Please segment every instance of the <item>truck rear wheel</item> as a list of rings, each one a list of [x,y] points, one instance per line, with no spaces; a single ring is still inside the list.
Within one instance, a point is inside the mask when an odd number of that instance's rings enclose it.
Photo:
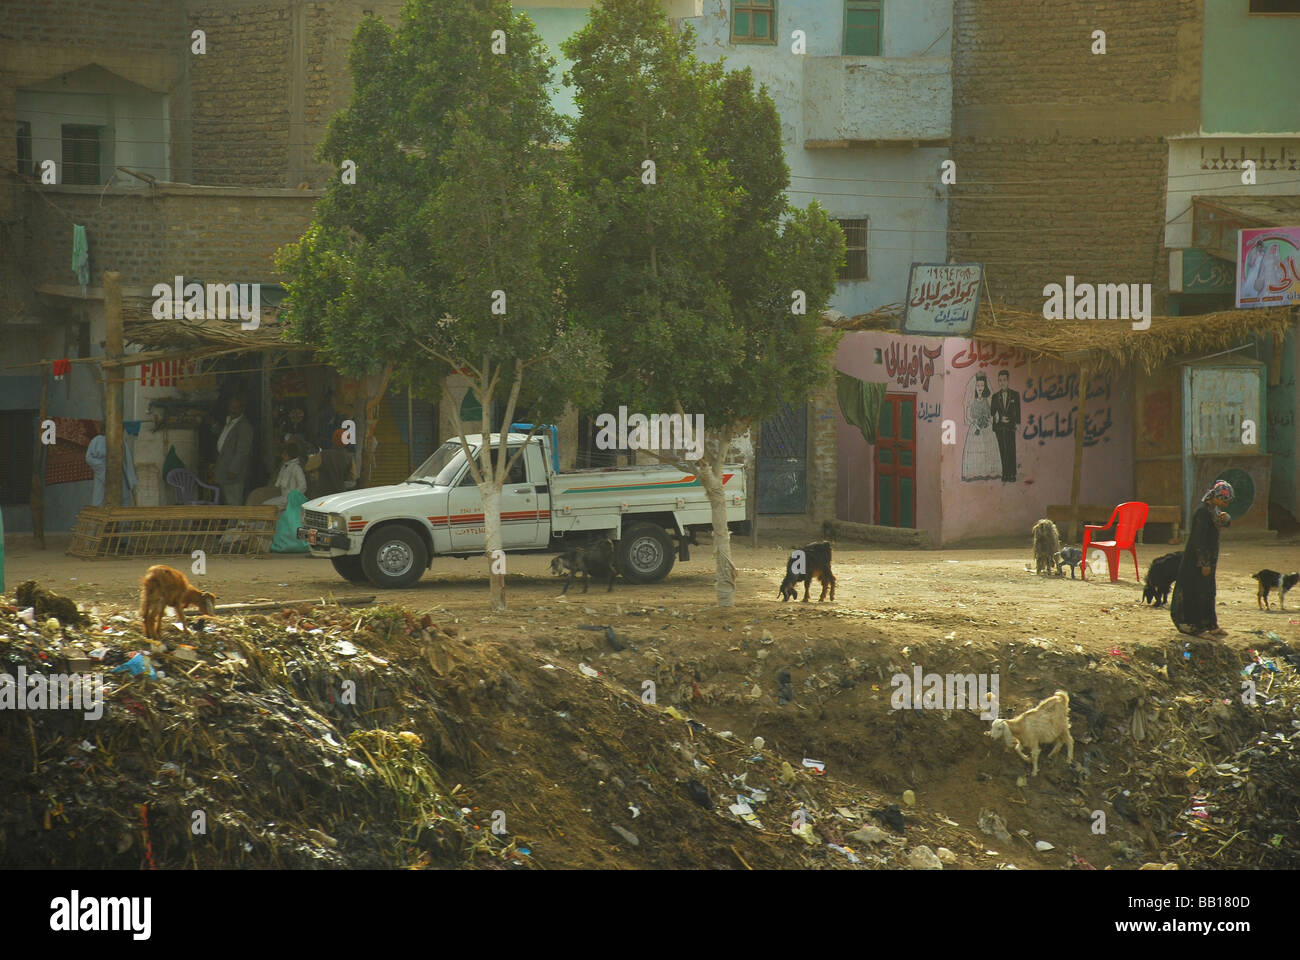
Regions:
[[[368,580],[377,588],[398,589],[410,586],[419,580],[428,565],[428,557],[425,545],[418,533],[406,527],[396,524],[388,524],[374,531],[367,537],[361,554],[362,568]]]
[[[330,558],[332,566],[339,575],[349,582],[355,584],[367,584],[368,579],[362,567],[362,560],[359,556],[342,556]]]
[[[669,536],[663,528],[650,523],[643,523],[634,526],[624,532],[622,538],[618,543],[618,553],[620,573],[628,582],[645,584],[658,582],[667,577],[676,560],[676,551]]]

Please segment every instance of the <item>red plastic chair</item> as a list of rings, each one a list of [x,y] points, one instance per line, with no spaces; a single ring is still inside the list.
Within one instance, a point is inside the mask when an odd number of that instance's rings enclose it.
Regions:
[[[1143,502],[1133,501],[1119,504],[1113,512],[1108,523],[1104,525],[1085,525],[1082,549],[1084,561],[1081,565],[1081,577],[1086,580],[1088,551],[1090,547],[1103,551],[1107,559],[1111,583],[1118,580],[1118,562],[1121,553],[1127,551],[1133,555],[1135,570],[1139,583],[1141,579],[1135,547],[1136,534],[1145,526],[1150,506]],[[1115,528],[1114,540],[1091,541],[1092,533]]]

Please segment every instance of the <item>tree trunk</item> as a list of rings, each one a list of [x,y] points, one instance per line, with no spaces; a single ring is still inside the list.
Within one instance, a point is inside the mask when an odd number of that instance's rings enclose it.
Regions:
[[[489,566],[490,588],[490,606],[493,611],[505,611],[507,607],[504,590],[505,580],[503,565],[498,559],[505,560],[502,546],[501,509],[502,484],[498,481],[483,484],[479,486],[484,510],[485,546]]]
[[[380,405],[385,395],[393,370],[393,363],[385,366],[380,376],[380,381],[372,395],[367,398],[364,408],[366,422],[361,447],[361,462],[357,487],[361,489],[369,485],[373,468],[377,443],[375,432],[380,411]]]
[[[722,480],[724,461],[730,442],[729,436],[723,436],[706,445],[708,451],[706,459],[700,460],[698,477],[707,494],[711,509],[717,606],[722,607],[733,607],[735,590],[735,567],[731,558],[731,534],[728,524],[725,495]]]

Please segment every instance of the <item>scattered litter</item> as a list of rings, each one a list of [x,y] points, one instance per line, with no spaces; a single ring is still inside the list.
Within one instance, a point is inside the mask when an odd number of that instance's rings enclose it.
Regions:
[[[611,829],[627,842],[634,846],[639,846],[639,839],[634,833],[616,824],[612,824]]]
[[[1040,840],[1036,842],[1035,849],[1040,852],[1050,851],[1055,849],[1054,845],[1049,842]]]
[[[754,738],[752,745],[757,752],[763,750],[765,746],[765,741],[763,737],[759,736]]]
[[[157,679],[157,674],[148,657],[141,653],[137,653],[120,666],[111,669],[111,673],[129,672],[133,677],[143,675],[151,679]]]
[[[825,773],[825,762],[804,758],[802,762],[802,765],[818,775]]]
[[[600,676],[600,672],[584,663],[579,663],[579,671],[585,676],[593,678]]]
[[[914,806],[916,801],[915,794],[911,789],[903,791],[902,797],[904,804],[909,807]]]
[[[942,870],[943,865],[939,857],[927,845],[919,845],[908,854],[908,865],[913,869]]]

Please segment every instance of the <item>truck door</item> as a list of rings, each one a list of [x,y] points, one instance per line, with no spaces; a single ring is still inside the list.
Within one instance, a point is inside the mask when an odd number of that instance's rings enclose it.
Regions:
[[[449,536],[448,551],[454,553],[481,554],[485,547],[485,531],[482,501],[471,471],[467,469],[458,485],[451,490],[448,499],[447,523]]]
[[[544,547],[550,542],[550,508],[549,477],[544,449],[542,444],[534,442],[530,444],[526,455],[527,477],[536,498],[537,523],[534,532],[533,547]]]
[[[545,545],[549,538],[549,531],[539,539],[539,495],[535,489],[540,463],[540,443],[532,442],[511,469],[502,489],[502,536],[505,549],[525,549]],[[540,484],[545,489],[546,477],[542,469]],[[512,455],[518,449],[518,445],[509,448]]]

